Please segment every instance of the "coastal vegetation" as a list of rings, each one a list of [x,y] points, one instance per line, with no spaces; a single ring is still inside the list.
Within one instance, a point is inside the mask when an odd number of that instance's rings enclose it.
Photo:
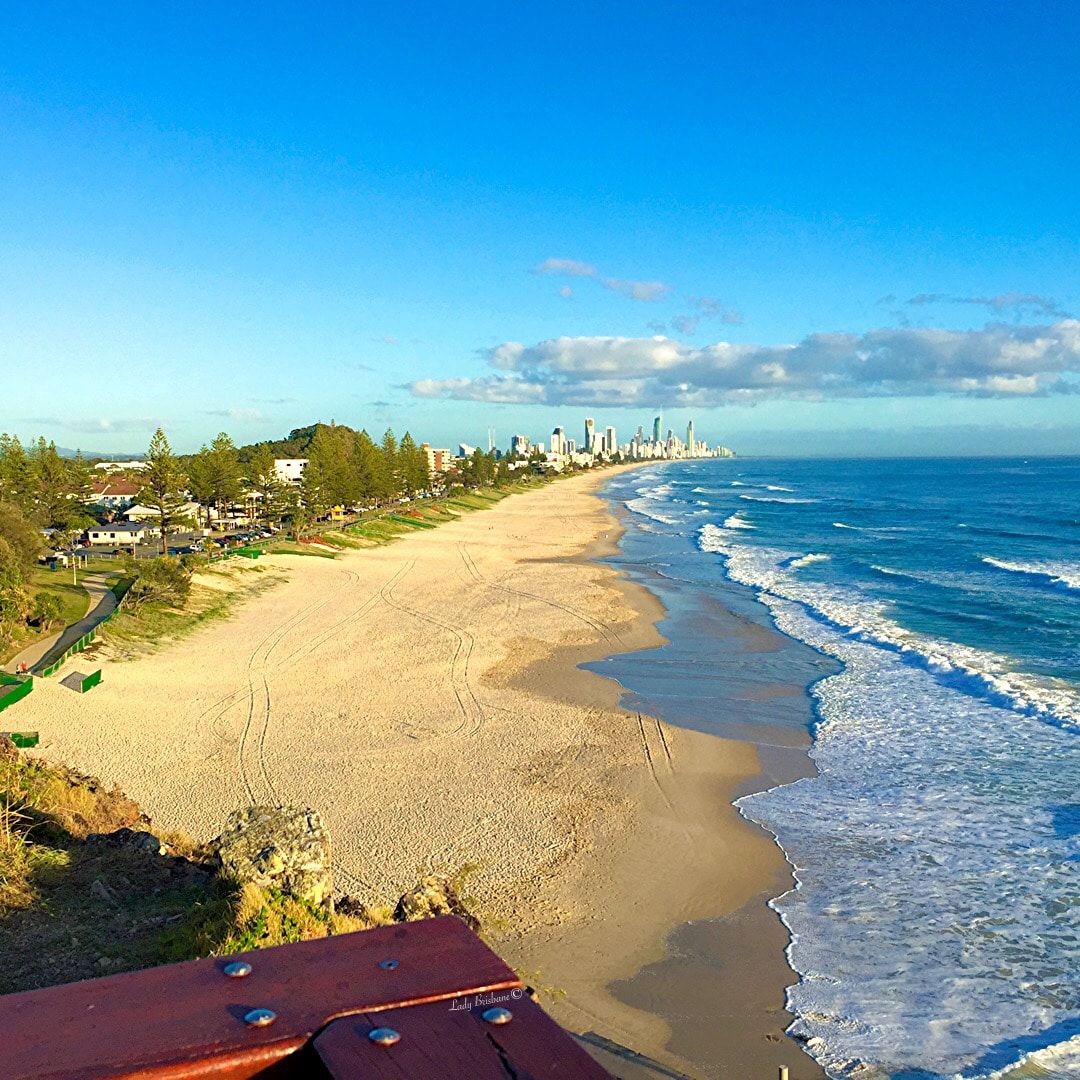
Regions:
[[[212,845],[198,844],[182,833],[158,829],[119,788],[108,789],[93,777],[21,755],[9,740],[0,737],[0,949],[6,960],[0,975],[0,994],[208,956],[219,956],[455,912],[479,931],[466,888],[475,867],[468,864],[446,877],[425,876],[393,904],[371,905],[346,897],[335,908],[281,890],[228,876]]]
[[[280,892],[216,875],[211,853],[182,834],[158,830],[118,788],[108,789],[92,777],[22,756],[9,741],[0,739],[0,950],[6,959],[0,977],[0,994],[202,956],[218,955],[367,928],[393,920],[393,907],[352,909],[352,913],[334,913]]]
[[[189,499],[199,508],[193,516],[208,523],[237,505],[269,526],[286,525],[296,539],[312,529],[334,506],[361,507],[372,513],[428,490],[431,484],[427,456],[408,431],[399,441],[389,428],[377,444],[367,432],[332,423],[295,429],[284,439],[238,447],[224,431],[194,455],[175,455],[163,430],[155,431],[140,467],[127,478],[138,485],[137,501],[152,513],[163,559],[169,557],[169,532],[193,523]],[[92,463],[78,454],[67,458],[41,436],[25,448],[17,436],[2,434],[0,438],[0,662],[4,662],[60,625],[71,624],[87,612],[88,596],[77,584],[39,566],[39,557],[50,549],[70,548],[86,528],[113,518],[116,512],[100,506],[95,511]],[[184,583],[191,575],[147,564],[129,601],[135,608],[153,602],[182,608]],[[459,488],[492,482],[501,472],[493,456],[478,452],[449,478]],[[275,459],[303,457],[307,462],[300,486],[285,483],[275,468]],[[282,553],[312,553],[307,547],[281,543]],[[128,585],[134,574],[124,569]],[[344,538],[329,545],[346,546]]]
[[[156,830],[125,795],[75,771],[21,756],[10,743],[0,739],[0,947],[6,958],[0,993],[199,956],[226,953],[351,930],[437,912],[442,879],[426,879],[394,908],[345,902],[336,914],[275,890],[225,880],[214,874],[206,850],[182,835]],[[239,602],[283,579],[281,569],[237,559],[211,563],[204,555],[166,556],[148,560],[96,560],[94,569],[110,568],[112,592],[126,601],[90,649],[106,644],[115,658],[135,657],[230,614]],[[305,544],[279,536],[257,543],[275,554],[316,554],[331,558],[338,552],[384,544],[495,505],[510,494],[550,480],[526,469],[514,477],[494,456],[478,452],[460,464],[440,498],[382,498],[345,523],[304,521]],[[86,593],[65,574],[39,566],[43,522],[59,520],[41,499],[22,497],[0,503],[0,533],[19,576],[5,579],[5,588],[19,589],[24,621],[37,620],[43,628],[74,622],[85,613]],[[181,482],[200,492],[200,501],[235,499],[234,479],[247,485],[259,461],[279,448],[265,446],[245,455],[222,436],[202,456],[206,482],[194,484],[160,432],[152,442],[141,497],[167,520],[176,516]],[[367,447],[361,433],[316,425],[309,440],[333,467],[318,465],[316,475],[327,500],[343,493],[342,483],[355,483],[365,454],[398,463],[394,491],[420,492],[418,471],[410,480],[407,464],[418,460],[416,446],[408,437]],[[464,872],[448,883],[455,903],[464,885]],[[0,496],[26,494],[4,480]]]

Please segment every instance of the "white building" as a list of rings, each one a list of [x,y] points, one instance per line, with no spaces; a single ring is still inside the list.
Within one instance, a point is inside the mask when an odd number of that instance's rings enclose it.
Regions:
[[[278,478],[284,483],[296,486],[301,484],[303,474],[308,459],[275,459],[274,466]]]
[[[109,475],[113,475],[130,471],[141,471],[149,468],[149,463],[144,460],[130,460],[128,461],[114,461],[100,462],[95,465],[96,469],[100,470]]]
[[[123,522],[117,522],[104,525],[95,526],[87,530],[87,536],[90,544],[97,546],[121,546],[142,543],[148,538],[152,538],[154,533],[153,528],[145,523]]]

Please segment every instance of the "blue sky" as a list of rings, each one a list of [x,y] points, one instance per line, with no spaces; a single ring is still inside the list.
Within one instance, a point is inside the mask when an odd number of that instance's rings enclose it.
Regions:
[[[319,420],[412,433],[437,445],[547,435],[557,422],[576,432],[587,413],[627,436],[656,413],[745,453],[1061,453],[1080,446],[1080,156],[1074,130],[1080,99],[1076,3],[578,3],[571,4],[253,5],[6,5],[0,27],[0,429],[94,450],[142,450],[160,423],[178,450],[192,451],[222,429],[246,443]]]

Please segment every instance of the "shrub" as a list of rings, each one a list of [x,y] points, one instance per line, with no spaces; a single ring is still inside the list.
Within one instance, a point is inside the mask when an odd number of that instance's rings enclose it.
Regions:
[[[60,597],[53,593],[42,591],[34,594],[30,610],[30,619],[39,625],[42,629],[47,630],[54,624],[60,621],[62,616],[62,606]]]
[[[191,584],[191,573],[177,558],[159,557],[139,565],[139,575],[127,594],[128,606],[139,606],[146,603],[157,602],[179,608],[184,606],[190,594]]]

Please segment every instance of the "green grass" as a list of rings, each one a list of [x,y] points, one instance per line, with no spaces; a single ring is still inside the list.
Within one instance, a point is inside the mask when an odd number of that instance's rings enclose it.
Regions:
[[[31,573],[27,586],[32,594],[41,591],[52,593],[61,599],[61,618],[65,626],[69,625],[84,617],[89,610],[90,600],[88,593],[81,585],[72,585],[70,570],[51,571],[46,568],[37,568]]]
[[[129,846],[87,841],[89,833],[108,834],[122,828],[144,828],[138,806],[117,789],[108,790],[95,779],[18,755],[0,757],[0,956],[0,994],[210,955],[217,955],[357,930],[393,920],[391,907],[369,909],[359,918],[334,914],[273,890],[241,885],[214,876],[205,862],[208,852],[181,834],[153,831],[174,857],[169,859]]]
[[[61,602],[61,621],[44,631],[32,626],[17,627],[13,640],[5,646],[0,647],[0,664],[6,663],[25,649],[84,617],[89,612],[90,596],[82,586],[71,584],[71,569],[52,571],[42,566],[31,570],[25,585],[30,594],[45,592],[58,596]]]
[[[112,578],[107,582],[108,587],[115,597],[117,604],[121,601],[134,583],[136,577],[134,573],[129,574],[120,574]]]
[[[332,559],[336,558],[336,552],[321,550],[316,546],[306,544],[302,545],[291,541],[281,541],[266,549],[267,554],[307,556]]]
[[[404,515],[394,514],[388,514],[385,519],[411,528],[428,529],[433,529],[437,527],[435,523],[418,517],[409,517]]]
[[[187,636],[204,626],[228,618],[239,603],[272,587],[281,578],[259,575],[262,568],[244,566],[244,576],[234,591],[228,592],[194,584],[187,604],[184,609],[171,608],[159,603],[147,603],[134,608],[122,608],[99,630],[99,641],[115,646],[120,658],[133,658],[156,650],[160,644]]]

